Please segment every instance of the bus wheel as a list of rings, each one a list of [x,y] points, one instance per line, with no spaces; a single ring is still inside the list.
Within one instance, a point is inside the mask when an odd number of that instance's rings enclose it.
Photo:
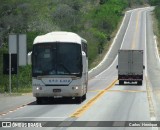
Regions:
[[[42,98],[40,97],[36,97],[36,100],[37,104],[42,104]]]
[[[142,85],[142,81],[137,81],[138,86],[139,85]]]
[[[75,97],[76,103],[80,104],[82,101],[82,97]]]

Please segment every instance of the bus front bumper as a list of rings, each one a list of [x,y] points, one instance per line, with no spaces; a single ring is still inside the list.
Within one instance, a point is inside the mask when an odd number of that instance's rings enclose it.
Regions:
[[[33,87],[33,96],[36,97],[76,97],[83,96],[84,89],[81,89],[84,87],[78,86],[69,86],[71,87],[65,86],[61,86],[55,87],[55,86],[53,87]]]

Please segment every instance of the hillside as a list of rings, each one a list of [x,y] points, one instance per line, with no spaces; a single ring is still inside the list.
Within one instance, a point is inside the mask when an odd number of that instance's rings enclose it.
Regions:
[[[27,33],[27,47],[28,52],[32,50],[32,46],[33,40],[37,35],[44,34],[48,32],[61,30],[64,31],[69,31],[77,33],[88,41],[89,61],[89,68],[91,68],[97,64],[97,57],[103,57],[101,55],[103,51],[108,49],[114,36],[113,32],[117,30],[119,24],[124,15],[124,11],[129,8],[135,7],[146,4],[147,0],[86,0],[45,0],[47,1],[41,0],[2,0],[0,7],[0,45],[4,44],[0,49],[0,80],[0,92],[8,91],[8,76],[4,76],[2,73],[2,59],[3,53],[8,51],[8,34],[13,33]],[[30,88],[29,91],[31,90],[31,65],[26,67],[20,67],[19,72],[19,76],[18,81],[19,85],[19,90],[26,91],[26,89]],[[13,90],[16,91],[17,82],[16,80],[16,76],[12,76],[13,84]]]
[[[31,51],[33,39],[38,35],[53,31],[59,30],[76,32],[87,40],[89,45],[89,63],[91,64],[97,55],[103,51],[104,44],[105,44],[109,41],[111,37],[111,33],[117,26],[119,22],[123,15],[122,11],[128,6],[127,0],[121,0],[121,3],[119,3],[119,0],[103,0],[99,1],[95,0],[88,0],[87,2],[84,0],[65,0],[65,2],[61,0],[49,0],[45,1],[41,0],[38,1],[34,0],[32,2],[28,0],[15,0],[9,1],[11,0],[6,0],[2,2],[0,10],[1,14],[0,15],[0,27],[2,31],[0,36],[2,36],[1,41],[7,42],[8,37],[8,33],[27,33],[28,39],[28,51]]]
[[[154,6],[156,6],[154,11],[154,15],[156,19],[156,22],[155,20],[154,25],[157,27],[154,28],[154,32],[157,37],[158,42],[157,40],[157,42],[159,51],[160,54],[160,1],[158,0],[153,0],[149,1],[152,2],[150,4]]]

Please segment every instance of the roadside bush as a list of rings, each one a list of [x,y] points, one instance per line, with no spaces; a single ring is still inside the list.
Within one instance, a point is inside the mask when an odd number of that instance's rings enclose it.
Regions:
[[[160,53],[160,4],[156,6],[155,11],[155,15],[158,22],[158,35],[157,33],[158,37],[158,48]]]

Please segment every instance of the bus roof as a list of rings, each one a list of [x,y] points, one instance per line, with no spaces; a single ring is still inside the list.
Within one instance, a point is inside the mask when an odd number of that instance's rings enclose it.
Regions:
[[[68,32],[61,31],[57,32],[51,32],[44,35],[37,36],[35,39],[33,44],[41,43],[56,42],[63,42],[76,43],[81,44],[81,41],[87,42],[86,40],[82,38],[78,35],[76,33]]]

